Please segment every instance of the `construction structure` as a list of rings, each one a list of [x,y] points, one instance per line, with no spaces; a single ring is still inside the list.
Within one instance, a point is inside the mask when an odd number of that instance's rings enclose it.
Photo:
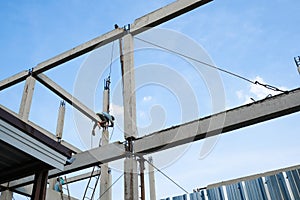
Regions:
[[[182,195],[170,198],[170,197],[160,200],[182,200],[187,199],[188,195],[190,200],[216,200],[229,199],[242,200],[247,199],[251,200],[286,199],[284,200],[293,199],[300,199],[300,165],[290,167],[249,176],[236,179],[213,184],[206,186],[208,187],[194,189],[193,193],[187,194]]]
[[[88,178],[97,177],[96,183],[100,178],[100,199],[111,199],[111,174],[108,163],[120,159],[124,159],[124,199],[131,200],[145,199],[145,190],[143,186],[139,191],[138,180],[138,171],[142,181],[144,165],[146,155],[210,137],[297,112],[300,110],[300,88],[242,106],[159,131],[138,138],[136,120],[136,108],[133,37],[147,30],[210,2],[210,0],[179,0],[135,20],[133,24],[127,25],[123,28],[118,27],[107,33],[41,63],[31,69],[19,73],[0,82],[0,91],[26,80],[19,113],[14,113],[6,108],[0,106],[1,120],[0,150],[8,154],[12,154],[25,163],[22,167],[13,160],[7,165],[9,158],[0,156],[0,167],[4,175],[0,174],[1,194],[1,199],[11,199],[13,191],[31,197],[31,199],[46,199],[46,194],[52,195],[51,188],[46,192],[47,180],[91,167],[95,169],[90,173],[67,179],[66,183],[70,183]],[[102,121],[97,114],[49,78],[43,73],[102,46],[117,40],[120,41],[122,51],[121,58],[123,90],[124,118],[124,141],[109,143],[108,126],[102,127],[102,141],[99,147],[86,151],[82,151],[62,140],[64,110],[64,102],[68,103],[96,124]],[[36,80],[65,101],[60,105],[56,134],[50,133],[32,122],[28,121],[32,97]],[[109,78],[104,88],[103,103],[103,112],[109,113]],[[155,181],[153,172],[149,174],[151,199],[155,199]],[[225,117],[223,126],[210,127],[210,122]],[[24,147],[25,142],[21,139],[15,141],[11,134],[18,134],[23,138],[27,137],[30,144]],[[43,149],[43,152],[32,152],[32,149]],[[92,194],[89,198],[93,198],[96,185],[94,185]],[[61,198],[71,199],[70,195]],[[54,199],[51,195],[47,199]]]

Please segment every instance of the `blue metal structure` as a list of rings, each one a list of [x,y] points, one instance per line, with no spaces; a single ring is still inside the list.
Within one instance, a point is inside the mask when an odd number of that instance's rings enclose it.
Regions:
[[[288,181],[291,187],[292,193],[295,199],[300,199],[300,171],[298,170],[291,170],[286,172]]]
[[[238,184],[234,184],[228,185],[226,187],[227,195],[228,199],[243,200],[245,200],[245,196],[244,189],[241,183],[236,183]]]
[[[262,178],[260,178],[253,180],[249,180],[245,181],[245,187],[248,199],[251,200],[265,200],[269,199],[267,197],[266,191],[264,187],[264,184]]]
[[[222,186],[220,187],[218,187],[210,189],[207,190],[207,195],[209,200],[211,199],[220,200],[225,200],[224,192],[223,191]]]
[[[251,177],[242,178],[236,181],[227,181],[223,184],[215,184],[214,186],[203,189],[199,189],[188,195],[177,196],[172,198],[172,200],[290,200],[294,199],[296,200],[300,199],[300,169],[296,169],[295,167],[292,167],[288,170],[279,172],[277,171],[266,173],[260,177],[256,175]],[[161,199],[164,200],[171,200],[171,198]]]
[[[268,187],[270,195],[272,200],[291,200],[291,198],[288,191],[287,186],[282,173],[280,173],[275,175],[269,176],[266,177],[266,183]]]
[[[201,191],[191,193],[190,196],[190,200],[206,200],[204,190],[199,190]]]

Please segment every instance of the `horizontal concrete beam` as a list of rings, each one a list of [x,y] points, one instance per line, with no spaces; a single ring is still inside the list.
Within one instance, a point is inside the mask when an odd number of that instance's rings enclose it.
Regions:
[[[119,28],[111,31],[82,44],[75,47],[56,56],[43,62],[32,68],[32,73],[36,75],[58,66],[93,50],[120,38],[124,35],[125,31],[121,28]],[[26,70],[1,81],[0,84],[0,91],[13,85],[23,81],[30,75],[28,70]]]
[[[45,75],[44,74],[41,74],[33,76],[38,80],[38,81],[53,92],[60,97],[70,104],[79,111],[86,116],[94,121],[99,121],[100,119],[96,114],[95,112],[94,112],[86,106],[73,96],[57,84]]]
[[[211,0],[178,0],[163,7],[143,16],[135,20],[130,26],[130,31],[132,35],[135,35],[145,31],[149,29],[159,25],[172,19],[190,11],[207,3],[213,1]]]
[[[52,178],[56,176],[61,175],[88,168],[97,165],[114,161],[125,157],[126,155],[125,147],[123,143],[119,142],[115,142],[96,148],[77,154],[73,156],[76,160],[70,165],[64,167],[66,168],[62,171],[54,169],[55,170],[50,170],[49,174],[49,178]]]
[[[213,0],[178,0],[162,8],[156,10],[142,17],[135,20],[130,26],[130,31],[132,35],[135,35],[145,31],[153,27],[161,24],[171,19],[181,15],[209,2]],[[36,75],[44,72],[60,65],[102,46],[109,43],[121,38],[127,33],[123,28],[118,28],[102,35],[82,44],[77,46],[54,57],[39,64],[32,69],[32,73]],[[28,75],[28,70],[27,73],[22,72],[0,82],[0,91],[5,88],[25,80]]]
[[[286,94],[282,94],[239,107],[235,108],[187,123],[169,128],[169,129],[159,131],[149,135],[140,138],[134,142],[135,152],[138,153],[146,154],[174,147],[180,145],[199,140],[219,134],[235,130],[279,117],[300,111],[300,87]]]
[[[124,30],[120,28],[111,31],[102,35],[82,44],[75,47],[50,59],[43,62],[39,64],[35,67],[33,68],[33,72],[34,74],[38,74],[42,73],[59,65],[69,61],[93,50],[120,38],[124,35]]]
[[[163,150],[198,140],[199,140],[219,134],[224,133],[265,121],[300,111],[300,87],[286,94],[282,94],[259,101],[239,107],[235,108],[216,114],[187,123],[169,128],[140,138],[134,141],[134,153],[147,154]],[[110,144],[77,154],[73,157],[77,158],[72,165],[66,166],[64,171],[52,170],[49,173],[49,178],[69,173],[93,166],[124,158],[126,155],[124,144],[117,142]],[[10,183],[10,187],[17,187],[32,183],[34,177],[28,177]],[[223,118],[225,123],[217,123],[218,125],[222,124],[222,126],[211,126],[210,123],[212,123],[216,120],[222,122]]]
[[[162,8],[156,10],[134,21],[134,23],[130,25],[131,29],[130,30],[131,34],[134,35],[146,31],[149,27],[153,27],[163,23],[171,19],[188,12],[198,7],[213,0],[178,0]],[[33,74],[39,74],[44,72],[68,61],[91,51],[104,45],[114,41],[123,37],[126,32],[121,28],[117,28],[107,33],[89,41],[71,49],[50,59],[39,64],[33,68]]]
[[[1,91],[13,85],[23,81],[27,79],[26,78],[31,74],[29,74],[29,70],[24,70],[26,71],[23,71],[8,78],[1,81],[0,82],[0,91]]]

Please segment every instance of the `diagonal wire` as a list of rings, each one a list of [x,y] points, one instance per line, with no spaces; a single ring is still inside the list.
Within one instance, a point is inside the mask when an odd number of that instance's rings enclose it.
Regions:
[[[145,40],[137,37],[134,37],[137,39],[141,41],[157,47],[159,48],[173,53],[194,61],[207,66],[211,68],[213,68],[223,72],[237,77],[249,82],[253,84],[255,84],[255,82],[242,76],[231,72],[218,67],[214,65],[210,64],[206,62],[201,61],[195,58],[188,56],[184,54],[167,48],[157,44]]]
[[[114,125],[111,133],[110,140],[111,140],[114,132]]]
[[[112,184],[112,185],[109,186],[97,200],[100,200],[103,195],[111,189],[113,185],[119,181],[124,174],[123,172]]]
[[[146,159],[143,159],[146,161],[152,166],[159,172],[163,175],[173,183],[187,194],[190,193],[186,190],[171,178],[163,172],[158,168],[157,167],[152,164],[154,163],[152,163]]]
[[[181,56],[188,59],[199,63],[209,67],[223,72],[241,79],[251,83],[255,85],[257,84],[262,86],[270,90],[283,92],[284,93],[288,92],[286,91],[280,90],[280,89],[270,85],[264,84],[261,83],[257,81],[253,81],[247,78],[237,74],[224,69],[220,68],[216,66],[199,60],[190,56],[184,54],[167,48],[149,41],[136,37],[135,38],[143,42],[159,48],[170,52]]]

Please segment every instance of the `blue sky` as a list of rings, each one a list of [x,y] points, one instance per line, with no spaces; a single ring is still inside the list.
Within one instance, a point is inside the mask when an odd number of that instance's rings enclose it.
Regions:
[[[206,59],[220,67],[253,80],[257,80],[284,89],[299,88],[300,80],[292,57],[300,55],[299,44],[300,2],[295,0],[254,1],[216,0],[211,3],[159,26],[181,36],[187,41],[191,41],[203,48],[200,58]],[[1,41],[0,80],[22,71],[31,68],[41,62],[111,30],[116,23],[121,26],[132,23],[135,19],[173,1],[101,1],[74,1],[0,1]],[[199,159],[202,141],[153,155],[155,164],[188,191],[213,183],[298,164],[299,150],[299,113],[291,115],[229,133],[221,136],[211,153],[204,158]],[[214,112],[208,84],[209,77],[202,77],[196,74],[193,65],[181,57],[168,52],[152,48],[146,49],[141,42],[135,39],[136,49],[143,45],[144,49],[136,51],[135,64],[137,71],[137,79],[141,84],[137,91],[137,114],[140,135],[156,130],[208,115]],[[47,72],[46,74],[97,112],[102,108],[102,81],[108,74],[107,64],[110,64],[112,43],[91,53],[76,59]],[[29,119],[50,131],[55,132],[58,106],[60,99],[37,83]],[[224,90],[225,100],[225,108],[232,108],[249,102],[249,98],[261,99],[272,92],[256,87],[240,79],[218,72]],[[92,123],[75,112],[67,105],[64,139],[83,149],[90,148],[91,138],[89,134]],[[113,52],[112,74],[113,102],[112,112],[117,116],[117,126],[111,139],[123,141],[122,130],[122,104],[120,93],[120,67],[118,59],[118,46],[115,42]],[[24,82],[0,92],[0,103],[18,113]],[[99,81],[94,86],[91,97],[78,94],[77,87],[82,86],[79,78],[93,75],[92,71],[85,71],[91,75],[80,73],[88,69],[96,70],[97,66],[106,67],[106,71],[98,77]],[[157,199],[185,193],[160,174],[156,172]],[[177,90],[172,81],[158,85],[157,81],[169,80],[170,73],[183,79],[186,87],[192,92],[196,105],[193,110],[187,104],[189,94],[184,90]],[[86,181],[71,185],[70,189],[73,196],[81,198]],[[113,188],[113,199],[121,199],[123,194],[123,180],[119,180]],[[194,55],[182,41],[168,41],[170,45],[174,44],[175,50],[183,50],[186,54]],[[122,162],[114,162],[113,167],[113,180],[118,179]],[[151,74],[154,80],[152,84],[142,85],[143,81],[151,79]],[[151,73],[146,73],[147,66],[153,66]],[[168,70],[166,74],[161,74],[159,69]],[[95,146],[99,137],[92,138]],[[156,37],[152,37],[156,41],[165,42]],[[148,38],[146,34],[137,37]],[[83,123],[82,127],[76,119]],[[15,199],[24,199],[19,196]]]

